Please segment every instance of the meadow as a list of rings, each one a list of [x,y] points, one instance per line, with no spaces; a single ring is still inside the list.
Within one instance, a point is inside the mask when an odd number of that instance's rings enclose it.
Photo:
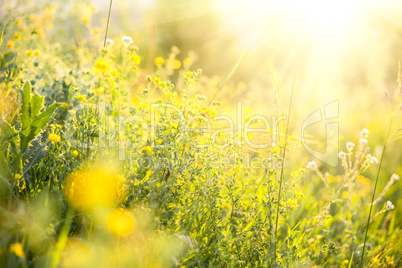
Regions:
[[[344,13],[345,7],[330,6],[315,13],[297,8],[275,13],[278,5],[266,6],[257,1],[254,11],[239,8],[239,16],[230,8],[228,13],[239,20],[244,13],[261,11],[266,21],[255,20],[262,28],[246,26],[248,35],[258,34],[249,40],[243,34],[222,35],[223,15],[219,18],[206,9],[213,1],[151,1],[154,5],[138,1],[132,14],[130,2],[50,1],[0,1],[0,267],[402,267],[402,208],[400,178],[402,171],[402,69],[401,4],[392,1],[370,8],[350,4],[351,12],[366,10],[365,22],[351,23],[357,13]],[[298,11],[308,18],[304,23],[290,20]],[[218,1],[224,11],[228,3]]]

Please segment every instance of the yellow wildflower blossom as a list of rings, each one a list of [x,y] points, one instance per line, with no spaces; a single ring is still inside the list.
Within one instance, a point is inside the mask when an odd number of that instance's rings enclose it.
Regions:
[[[164,64],[165,60],[161,57],[159,57],[155,58],[155,62],[154,60],[155,65],[160,66]]]
[[[99,71],[103,73],[107,71],[109,68],[109,63],[105,60],[100,60],[95,63],[95,68]]]
[[[26,51],[25,50],[25,54],[30,57],[33,57],[34,53],[31,49]]]
[[[181,62],[178,60],[174,60],[173,65],[174,69],[179,69],[181,66]]]
[[[49,137],[48,137],[52,144],[54,144],[60,142],[61,140],[60,136],[54,133],[49,134]]]
[[[127,211],[122,209],[116,209],[110,213],[107,219],[107,224],[111,232],[116,235],[121,236],[127,235],[133,232],[135,225],[135,219],[133,215]]]
[[[10,251],[14,253],[17,256],[23,258],[25,258],[25,255],[23,249],[23,245],[20,243],[15,243],[10,246]]]
[[[140,59],[139,55],[135,54],[132,54],[131,57],[135,65],[136,63],[137,65],[141,63],[141,57]]]
[[[8,41],[6,46],[11,49],[13,48],[15,44],[14,43],[13,41]]]

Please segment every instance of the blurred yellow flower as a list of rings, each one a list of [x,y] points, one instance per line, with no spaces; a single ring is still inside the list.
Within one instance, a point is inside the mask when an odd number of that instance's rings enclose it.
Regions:
[[[10,246],[10,252],[14,253],[17,256],[23,258],[25,258],[25,255],[23,249],[23,245],[20,243],[15,243]]]
[[[49,138],[48,136],[49,139],[52,143],[53,144],[60,142],[61,140],[60,136],[54,133],[49,134]]]
[[[11,49],[12,48],[14,47],[14,42],[12,41],[8,41],[6,46]]]
[[[19,180],[22,178],[21,174],[17,174],[19,173],[15,174],[14,179],[18,181]]]
[[[74,157],[78,157],[79,154],[77,150],[73,150],[72,153],[72,154]]]
[[[133,215],[127,211],[122,209],[117,209],[112,211],[109,215],[107,219],[107,224],[111,232],[116,235],[121,236],[127,235],[133,232],[135,225],[135,219]]]
[[[35,56],[40,56],[41,54],[40,50],[36,49],[35,52],[34,50]]]
[[[107,71],[109,68],[109,63],[105,60],[100,60],[95,63],[95,68],[99,71],[103,73]]]
[[[150,154],[154,151],[153,150],[151,146],[148,146],[144,147],[144,150],[149,154]]]
[[[103,94],[104,93],[104,89],[102,88],[96,88],[95,90],[95,94],[98,95]]]
[[[117,166],[111,162],[100,162],[73,173],[67,178],[65,186],[65,192],[67,197],[73,205],[82,210],[89,210],[98,207],[109,208],[115,206],[124,193],[125,182],[126,182],[125,178],[119,175]]]
[[[179,69],[181,66],[181,62],[178,60],[174,60],[173,65],[174,69]]]
[[[164,64],[165,60],[161,57],[157,57],[156,59],[155,57],[155,65],[160,66]]]
[[[183,63],[185,67],[189,67],[193,64],[193,60],[190,58],[185,58],[183,62]]]
[[[69,110],[68,112],[74,117],[76,115],[76,111],[74,110]]]
[[[14,33],[13,38],[13,39],[17,40],[21,39],[22,35],[19,33]]]
[[[139,55],[135,54],[132,54],[131,57],[135,65],[136,63],[137,65],[141,63],[141,57],[140,59]]]
[[[26,50],[25,53],[27,56],[32,57],[33,57],[34,53],[31,49],[30,50]]]

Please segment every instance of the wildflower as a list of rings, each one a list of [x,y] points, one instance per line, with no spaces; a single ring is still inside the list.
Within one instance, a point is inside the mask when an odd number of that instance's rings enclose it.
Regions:
[[[214,101],[213,104],[215,106],[220,106],[222,103],[219,101]]]
[[[387,208],[390,208],[388,209],[393,210],[395,207],[391,201],[387,201],[386,204]]]
[[[147,88],[143,88],[142,91],[145,95],[146,94],[149,92],[149,89]]]
[[[18,181],[19,180],[22,178],[22,175],[17,173],[16,175],[15,173],[14,179]]]
[[[368,138],[369,130],[365,128],[360,132],[360,136],[365,139],[367,139]]]
[[[189,67],[193,64],[193,60],[190,58],[185,58],[183,62],[183,63],[185,67]]]
[[[77,150],[73,150],[72,153],[72,154],[74,157],[78,157],[79,154]]]
[[[373,157],[371,157],[371,160],[372,164],[378,164],[378,162],[377,158]]]
[[[317,227],[321,227],[323,224],[324,223],[320,222],[317,224]]]
[[[153,151],[151,146],[147,146],[143,149],[149,154],[153,153],[151,152]]]
[[[131,37],[127,36],[123,36],[122,38],[122,42],[129,45],[132,43],[133,43],[133,39]]]
[[[366,146],[368,142],[367,139],[363,139],[365,138],[361,139],[360,138],[359,143],[364,146],[365,144]]]
[[[155,140],[155,143],[158,145],[160,145],[164,142],[160,139],[156,139],[158,140]]]
[[[111,47],[112,46],[116,43],[111,39],[109,38],[107,39],[106,40],[106,45]]]
[[[95,68],[99,71],[103,73],[107,71],[109,68],[109,63],[105,60],[100,60],[95,63]]]
[[[74,117],[76,115],[76,111],[74,110],[69,110],[68,112]]]
[[[310,161],[312,162],[308,162],[307,167],[308,168],[314,169],[317,168],[317,163],[316,165],[315,161]]]
[[[174,69],[179,69],[181,66],[181,62],[178,60],[174,60],[173,65]]]
[[[159,86],[160,82],[161,82],[160,78],[155,76],[153,80],[154,80],[154,84],[157,86]]]
[[[36,49],[34,52],[35,56],[40,56],[41,54],[40,50]]]
[[[71,174],[67,179],[65,186],[65,193],[71,203],[78,208],[82,210],[90,210],[97,207],[108,208],[116,206],[121,197],[124,192],[125,178],[119,175],[117,166],[112,162],[100,162],[80,170]]]
[[[351,142],[347,142],[346,147],[349,153],[350,152],[351,152],[355,146],[355,144]]]
[[[23,245],[20,243],[15,243],[10,246],[10,251],[14,253],[17,256],[21,258],[25,258],[25,255],[23,249]]]
[[[102,88],[96,88],[95,90],[95,94],[98,95],[103,94],[104,93],[104,89]]]
[[[69,108],[69,104],[66,102],[64,103],[63,103],[61,107],[64,109],[68,109]]]
[[[188,79],[193,77],[194,73],[194,72],[189,71],[185,73],[187,74],[184,75],[184,78]]]
[[[14,42],[12,41],[8,41],[6,46],[11,49],[14,47]]]
[[[25,50],[25,54],[30,57],[31,57],[35,54],[34,53],[31,49],[26,51]]]
[[[22,35],[20,33],[16,33],[13,35],[13,39],[18,40],[22,38]]]
[[[154,61],[155,65],[160,66],[164,64],[165,60],[161,57],[156,57]]]
[[[129,234],[134,230],[135,224],[135,219],[133,215],[127,211],[122,209],[116,209],[110,213],[107,219],[107,224],[111,232],[116,235],[123,236]]]
[[[391,180],[398,181],[399,181],[400,177],[399,175],[395,174],[394,174],[391,176]]]
[[[48,138],[51,142],[53,144],[60,142],[61,140],[60,136],[54,133],[50,133],[52,134],[49,134]]]
[[[141,58],[136,54],[132,54],[131,57],[135,65],[136,63],[137,65],[141,63]]]
[[[338,155],[338,157],[342,159],[346,157],[346,155],[342,150]]]

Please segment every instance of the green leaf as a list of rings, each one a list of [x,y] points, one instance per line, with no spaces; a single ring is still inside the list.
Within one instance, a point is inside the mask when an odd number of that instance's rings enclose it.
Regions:
[[[3,131],[3,133],[6,138],[6,139],[11,145],[12,152],[15,154],[18,154],[19,152],[19,140],[20,140],[16,130],[7,122],[6,121],[2,121],[0,124]]]
[[[38,115],[40,111],[43,107],[44,99],[45,98],[35,93],[32,99],[31,100],[31,108],[32,106],[31,113],[31,120],[32,120]]]
[[[58,103],[54,103],[50,106],[49,106],[47,110],[35,117],[30,127],[30,131],[28,135],[26,136],[22,136],[21,139],[21,151],[24,152],[27,148],[30,142],[41,132],[42,128],[46,126],[46,125],[49,121],[52,114],[56,108],[60,106],[60,104]]]
[[[22,127],[21,134],[24,136],[28,135],[29,131],[29,127],[31,122],[30,111],[31,91],[31,86],[29,82],[25,82],[22,93],[22,100],[21,117],[21,121]]]

